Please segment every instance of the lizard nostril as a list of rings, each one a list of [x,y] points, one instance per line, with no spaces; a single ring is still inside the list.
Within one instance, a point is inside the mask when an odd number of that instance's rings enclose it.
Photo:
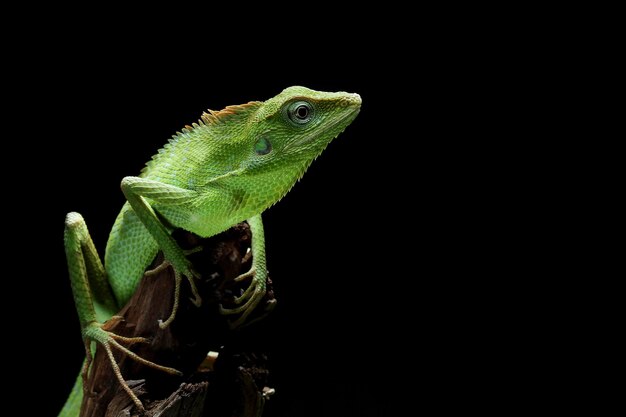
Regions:
[[[356,94],[351,94],[342,98],[341,105],[345,107],[352,106],[356,106],[360,107],[362,101],[360,95]]]

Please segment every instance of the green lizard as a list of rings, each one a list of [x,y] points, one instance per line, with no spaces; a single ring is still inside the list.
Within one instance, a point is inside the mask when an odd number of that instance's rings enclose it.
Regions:
[[[131,297],[145,271],[160,249],[166,261],[158,268],[171,265],[175,272],[175,289],[171,315],[158,323],[164,329],[174,320],[178,306],[181,281],[185,278],[189,282],[196,306],[202,303],[193,281],[197,276],[182,250],[170,235],[174,228],[181,228],[203,237],[215,235],[246,219],[252,232],[251,248],[253,256],[251,269],[237,278],[238,282],[250,278],[250,285],[236,301],[236,308],[221,308],[221,314],[233,315],[233,327],[242,324],[264,296],[267,273],[261,213],[284,196],[331,141],[351,123],[360,111],[361,99],[357,94],[320,92],[301,87],[290,87],[268,101],[227,107],[221,111],[204,113],[198,122],[184,128],[149,162],[138,177],[125,177],[120,185],[127,200],[116,220],[109,236],[103,266],[82,217],[77,213],[68,213],[65,224],[65,249],[73,294],[80,321],[86,353],[83,369],[59,417],[75,417],[79,414],[83,391],[83,380],[87,377],[92,356],[92,342],[105,350],[119,382],[141,412],[143,405],[124,380],[112,353],[113,348],[146,365],[179,376],[179,371],[145,360],[125,347],[121,343],[146,342],[145,338],[125,338],[104,330],[101,324],[113,316]]]

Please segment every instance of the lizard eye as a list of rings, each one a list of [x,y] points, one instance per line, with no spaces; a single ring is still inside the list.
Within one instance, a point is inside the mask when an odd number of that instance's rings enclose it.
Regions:
[[[254,146],[254,149],[257,155],[265,155],[271,152],[272,148],[271,142],[266,137],[262,136],[256,142]]]
[[[305,101],[298,101],[291,103],[288,107],[288,116],[291,121],[296,124],[301,125],[308,123],[313,117],[314,112],[313,107],[311,104]]]

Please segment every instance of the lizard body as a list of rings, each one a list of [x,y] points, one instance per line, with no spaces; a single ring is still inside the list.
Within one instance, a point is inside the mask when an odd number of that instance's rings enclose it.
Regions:
[[[149,162],[138,177],[125,177],[120,185],[127,200],[119,214],[109,235],[103,264],[98,256],[83,219],[78,213],[69,213],[66,218],[65,247],[73,293],[87,353],[82,378],[87,376],[91,359],[91,342],[106,350],[119,381],[141,411],[143,406],[124,381],[110,351],[114,348],[147,365],[174,374],[180,374],[177,370],[161,366],[139,357],[124,347],[122,343],[146,341],[141,338],[126,339],[101,328],[102,323],[110,318],[130,299],[145,271],[159,250],[163,251],[165,264],[173,266],[176,282],[172,314],[159,324],[163,329],[174,320],[179,300],[179,289],[183,278],[188,281],[198,306],[201,301],[193,282],[197,276],[183,252],[170,235],[174,229],[181,228],[203,237],[213,236],[244,220],[248,221],[252,234],[252,250],[253,258],[251,270],[236,279],[252,278],[250,285],[236,301],[238,307],[221,310],[223,314],[238,316],[233,322],[234,326],[242,324],[264,295],[266,276],[264,239],[261,213],[285,195],[332,140],[352,122],[360,110],[361,100],[357,94],[319,92],[302,87],[290,87],[268,101],[227,107],[219,112],[209,111],[196,123],[183,129]],[[82,399],[81,377],[80,377],[59,417],[77,417]]]

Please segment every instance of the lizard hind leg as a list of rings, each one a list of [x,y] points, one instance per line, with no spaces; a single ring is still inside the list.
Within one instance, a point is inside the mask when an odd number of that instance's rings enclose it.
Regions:
[[[141,403],[133,393],[123,378],[111,351],[111,346],[126,354],[132,359],[150,367],[175,375],[182,375],[176,369],[165,367],[143,359],[119,343],[146,343],[147,339],[138,337],[132,338],[123,337],[102,329],[100,322],[110,318],[118,310],[109,286],[106,273],[93,244],[82,216],[77,213],[69,213],[66,218],[64,238],[67,261],[73,295],[81,326],[87,357],[81,373],[83,378],[83,388],[87,387],[86,380],[91,362],[91,341],[95,341],[106,350],[114,372],[120,383],[139,409],[143,410]]]

